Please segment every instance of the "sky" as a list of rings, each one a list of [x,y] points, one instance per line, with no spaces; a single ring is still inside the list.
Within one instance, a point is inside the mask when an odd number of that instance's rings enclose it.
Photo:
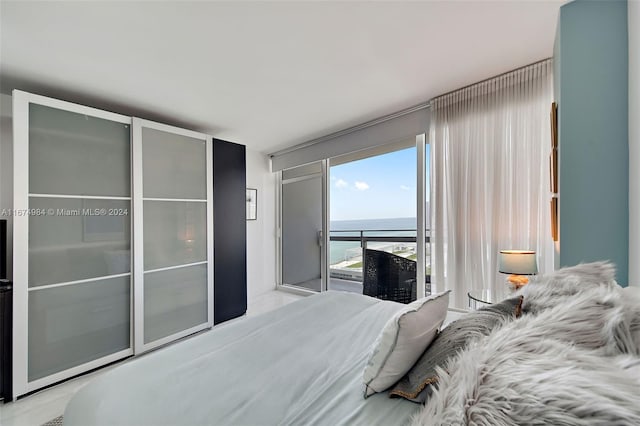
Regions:
[[[415,147],[330,167],[330,220],[384,219],[389,218],[416,217],[416,207],[417,151]],[[427,144],[427,157],[429,153]]]

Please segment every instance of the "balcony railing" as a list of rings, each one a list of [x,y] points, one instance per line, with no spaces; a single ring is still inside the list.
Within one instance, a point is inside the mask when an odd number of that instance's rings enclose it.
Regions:
[[[367,248],[387,251],[415,261],[417,256],[416,246],[417,238],[415,229],[389,230],[384,230],[332,230],[329,237],[330,243],[343,242],[359,243],[349,247],[342,247],[337,250],[332,246],[330,250],[332,254],[344,251],[344,255],[338,262],[335,258],[330,261],[330,281],[342,280],[362,282],[362,276],[364,253]],[[428,230],[425,240],[426,256],[426,284],[430,282],[430,257],[429,246],[430,238]],[[427,288],[431,287],[427,284]]]

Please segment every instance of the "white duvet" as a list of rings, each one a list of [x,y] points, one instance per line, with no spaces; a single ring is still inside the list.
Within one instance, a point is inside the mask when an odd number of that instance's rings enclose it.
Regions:
[[[421,406],[401,399],[390,399],[386,392],[363,399],[362,373],[373,343],[386,322],[402,305],[351,293],[328,292],[308,297],[258,317],[241,319],[131,361],[103,375],[79,391],[70,402],[64,414],[64,424],[72,426],[107,425],[404,425]]]

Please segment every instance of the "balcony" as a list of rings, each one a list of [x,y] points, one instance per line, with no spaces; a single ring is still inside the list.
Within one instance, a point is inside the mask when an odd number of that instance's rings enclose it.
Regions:
[[[405,230],[350,230],[330,231],[330,269],[329,290],[335,290],[362,293],[363,285],[363,262],[365,250],[370,249],[385,251],[415,261],[417,257],[416,246],[416,230]],[[425,239],[426,259],[425,281],[426,283],[425,294],[430,294],[430,261],[429,230]]]

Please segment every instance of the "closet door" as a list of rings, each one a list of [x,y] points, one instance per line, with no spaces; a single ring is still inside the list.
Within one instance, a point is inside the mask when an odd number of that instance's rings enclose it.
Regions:
[[[140,353],[209,327],[213,325],[213,289],[212,156],[211,138],[202,134],[140,119],[133,118],[134,165],[134,207],[136,214],[134,219],[135,321],[135,352]]]
[[[214,288],[214,324],[218,324],[245,314],[247,309],[247,290],[246,237],[247,224],[246,217],[246,150],[245,146],[218,139],[213,139],[213,172],[214,176],[213,189],[215,202],[213,211],[214,225],[214,249],[215,253]]]
[[[18,91],[13,91],[14,135],[14,397],[114,361],[132,354],[131,217],[131,155],[130,132],[131,118]]]

